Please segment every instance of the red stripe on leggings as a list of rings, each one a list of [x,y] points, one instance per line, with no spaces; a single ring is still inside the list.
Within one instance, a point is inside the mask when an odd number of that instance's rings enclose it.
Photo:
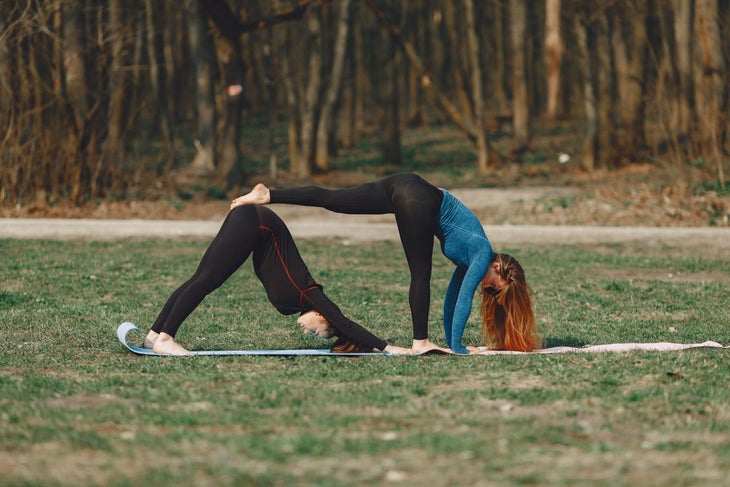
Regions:
[[[310,304],[314,309],[314,304],[306,294],[309,291],[318,287],[316,286],[311,286],[303,290],[299,287],[293,278],[284,259],[276,238],[276,235],[273,230],[266,226],[260,224],[259,228],[270,233],[277,256],[290,282],[299,293],[300,304],[304,305],[303,301],[305,297]]]

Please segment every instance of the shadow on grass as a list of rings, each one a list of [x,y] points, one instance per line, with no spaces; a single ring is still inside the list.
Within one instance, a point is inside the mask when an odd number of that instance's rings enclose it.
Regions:
[[[588,344],[587,343],[576,338],[570,337],[545,337],[544,344],[545,348],[560,347],[564,346],[571,347],[582,347]]]

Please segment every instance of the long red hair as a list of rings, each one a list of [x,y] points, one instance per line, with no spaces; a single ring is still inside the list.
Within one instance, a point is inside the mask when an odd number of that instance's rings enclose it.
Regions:
[[[515,258],[507,254],[495,254],[495,260],[499,265],[498,272],[505,283],[498,291],[492,288],[482,288],[481,292],[482,296],[481,311],[482,319],[482,339],[489,348],[497,350],[524,351],[530,351],[542,348],[541,338],[536,323],[531,298],[531,290],[526,281],[523,268]]]

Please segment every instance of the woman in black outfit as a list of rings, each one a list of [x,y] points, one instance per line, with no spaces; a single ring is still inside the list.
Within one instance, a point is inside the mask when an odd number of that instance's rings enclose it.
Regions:
[[[390,345],[355,322],[344,316],[338,307],[328,298],[309,272],[286,225],[273,211],[263,206],[247,205],[230,211],[216,236],[206,251],[194,275],[182,285],[170,296],[145,339],[143,346],[152,348],[156,353],[182,355],[191,353],[174,340],[177,331],[182,323],[207,295],[219,287],[252,255],[255,273],[264,286],[269,300],[280,313],[286,315],[301,313],[297,321],[304,331],[324,338],[337,337],[332,351],[348,352],[378,350],[395,354],[408,353],[407,349]]]

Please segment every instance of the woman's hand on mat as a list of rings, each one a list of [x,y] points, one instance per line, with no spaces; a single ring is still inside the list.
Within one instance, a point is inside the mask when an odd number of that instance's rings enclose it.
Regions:
[[[246,204],[266,204],[270,203],[270,193],[268,188],[260,182],[247,194],[234,199],[230,206],[230,210],[232,210],[236,207]]]

